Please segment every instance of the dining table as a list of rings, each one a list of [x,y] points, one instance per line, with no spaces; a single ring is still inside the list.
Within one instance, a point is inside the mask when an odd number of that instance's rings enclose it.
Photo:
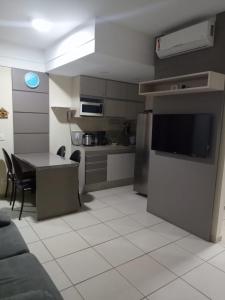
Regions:
[[[80,210],[80,204],[78,194],[79,193],[78,178],[78,170],[79,164],[66,158],[63,158],[57,155],[50,153],[26,153],[24,154],[15,154],[18,158],[35,170],[36,176],[36,202],[37,220],[41,220],[60,216]]]

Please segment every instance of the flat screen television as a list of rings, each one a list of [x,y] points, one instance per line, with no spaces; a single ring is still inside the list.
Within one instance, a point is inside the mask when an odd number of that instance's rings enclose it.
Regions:
[[[205,158],[209,156],[211,144],[211,136],[213,116],[212,114],[154,114],[153,117],[152,145],[152,150],[171,153],[187,155],[193,157],[201,157]]]

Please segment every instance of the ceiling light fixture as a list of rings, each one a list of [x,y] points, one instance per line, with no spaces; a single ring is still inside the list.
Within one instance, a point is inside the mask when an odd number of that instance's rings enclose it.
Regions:
[[[40,32],[48,32],[52,29],[52,25],[53,26],[51,22],[41,19],[35,19],[33,20],[32,21],[32,27],[36,30]]]

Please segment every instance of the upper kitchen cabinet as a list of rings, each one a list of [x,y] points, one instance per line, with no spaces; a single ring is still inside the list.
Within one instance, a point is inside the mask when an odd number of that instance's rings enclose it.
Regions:
[[[105,117],[111,117],[124,118],[129,120],[133,120],[137,118],[138,113],[143,112],[144,110],[144,103],[140,102],[118,100],[105,99],[104,104],[104,113]]]
[[[138,84],[128,83],[117,81],[98,78],[86,76],[81,76],[77,77],[78,82],[79,82],[77,87],[79,96],[82,96],[97,97],[113,99],[122,100],[140,101],[144,101],[144,96],[140,96],[138,93]]]
[[[139,95],[138,86],[137,84],[121,82],[109,80],[107,80],[106,83],[106,97],[114,99],[128,100],[139,101],[144,101],[144,97]]]
[[[76,113],[74,117],[84,117],[80,115],[80,108],[82,97],[85,98],[102,99],[104,102],[104,117],[116,117],[128,119],[136,119],[138,113],[144,111],[144,97],[138,95],[138,86],[137,84],[121,82],[112,80],[98,78],[81,75],[74,78],[73,91],[73,97],[72,106]]]
[[[127,83],[120,82],[116,81],[107,80],[106,87],[106,97],[109,98],[122,99],[127,100]]]
[[[117,100],[105,99],[104,104],[104,113],[105,117],[115,117],[124,118],[126,117],[126,113],[128,109],[127,105],[128,104],[124,101]]]
[[[101,97],[105,97],[106,93],[106,80],[98,78],[82,76],[80,78],[80,94],[86,96]]]

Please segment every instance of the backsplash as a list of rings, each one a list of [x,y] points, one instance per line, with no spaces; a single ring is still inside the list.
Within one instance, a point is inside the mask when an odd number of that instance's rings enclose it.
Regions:
[[[82,132],[91,131],[101,131],[120,130],[122,127],[122,123],[123,125],[124,120],[120,119],[102,118],[86,117],[84,118],[78,118],[74,120],[71,124],[71,129],[74,131],[84,131]]]
[[[115,143],[122,144],[126,143],[124,140],[124,133],[123,135],[125,120],[119,119],[94,118],[90,117],[88,118],[81,118],[76,120],[70,125],[71,127],[71,131],[75,132],[79,132],[86,133],[84,132],[94,133],[98,131],[104,131],[106,132],[106,136],[109,143]],[[129,132],[129,136],[135,136],[136,134],[136,121],[125,121],[128,122],[130,128]]]

